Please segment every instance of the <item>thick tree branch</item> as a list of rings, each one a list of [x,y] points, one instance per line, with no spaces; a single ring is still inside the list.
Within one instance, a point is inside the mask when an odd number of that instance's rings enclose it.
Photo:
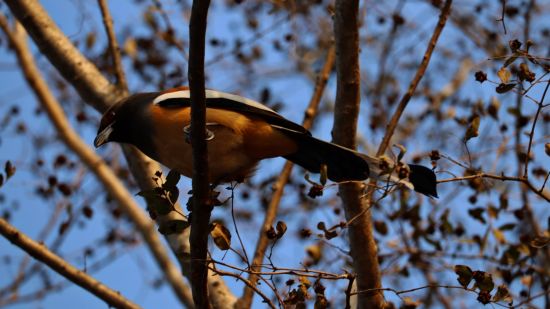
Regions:
[[[205,40],[208,11],[210,0],[193,0],[189,29],[190,35],[190,43],[188,76],[191,95],[191,139],[193,159],[193,174],[192,187],[193,191],[192,202],[191,231],[190,239],[191,247],[191,281],[194,301],[198,308],[210,308],[208,297],[207,277],[208,271],[207,263],[208,249],[209,224],[212,209],[211,194],[208,175],[208,155],[206,139],[206,125],[205,87],[204,70]]]
[[[333,142],[351,148],[356,148],[356,132],[360,101],[359,34],[358,30],[359,24],[358,15],[358,0],[337,0],[335,9],[334,22],[334,28],[336,43],[336,49],[337,91],[336,96],[333,134]],[[358,298],[358,308],[383,308],[384,300],[382,293],[378,290],[381,286],[381,278],[378,261],[376,244],[374,240],[373,230],[370,210],[365,211],[367,199],[362,198],[364,188],[363,184],[356,182],[339,185],[339,193],[342,199],[347,220],[354,218],[359,214],[364,213],[355,219],[349,227],[350,253],[353,260],[353,267],[356,274],[357,290],[371,290],[371,293],[361,293]]]
[[[87,274],[68,263],[65,260],[49,250],[43,245],[36,242],[14,227],[2,218],[0,218],[0,233],[11,242],[22,249],[30,255],[48,266],[59,274],[88,291],[104,301],[111,307],[133,309],[140,308],[138,305],[125,298],[118,292],[111,289]]]
[[[252,270],[257,270],[262,265],[266,250],[270,241],[267,236],[266,232],[273,226],[281,199],[283,195],[285,186],[289,180],[292,169],[294,165],[291,161],[287,161],[282,170],[273,187],[273,193],[269,204],[267,208],[264,220],[257,243],[252,264]],[[307,108],[304,114],[304,118],[302,124],[305,129],[311,129],[313,122],[315,116],[327,83],[334,66],[335,54],[335,49],[332,45],[327,54],[325,63],[317,79],[314,91]],[[244,293],[238,304],[238,308],[250,308],[255,291],[252,287],[256,285],[259,278],[257,274],[250,274]]]
[[[56,129],[60,137],[64,142],[96,176],[104,185],[110,194],[132,220],[144,239],[160,267],[179,299],[188,306],[193,306],[189,287],[183,282],[178,268],[172,263],[162,243],[152,222],[135,201],[133,197],[119,180],[112,170],[87,144],[83,142],[67,120],[61,107],[49,89],[34,62],[32,55],[26,45],[26,37],[21,27],[16,27],[15,31],[10,30],[4,17],[0,15],[0,25],[6,34],[15,52],[25,78]]]

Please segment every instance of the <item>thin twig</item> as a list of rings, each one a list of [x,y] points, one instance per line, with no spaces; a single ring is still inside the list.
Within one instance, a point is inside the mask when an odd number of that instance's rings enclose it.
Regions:
[[[250,264],[247,252],[242,240],[236,221],[234,207],[234,191],[237,185],[237,182],[235,185],[231,184],[231,212],[232,220],[236,234],[240,244],[241,250],[243,251],[243,255],[239,254],[235,249],[234,252],[236,253],[240,256],[241,256],[242,261],[246,263],[249,268]]]
[[[352,290],[353,288],[353,284],[355,280],[355,276],[351,275],[350,274],[349,279],[348,286],[347,286],[345,294],[346,296],[346,304],[345,309],[351,309],[351,302],[350,304]]]
[[[265,303],[271,308],[276,308],[276,307],[267,295],[266,295],[252,283],[248,280],[240,275],[235,273],[228,272],[213,268],[209,268],[213,271],[219,275],[224,276],[228,276],[233,277],[243,282],[244,283],[251,289],[256,293],[262,297],[264,303]]]
[[[154,3],[165,23],[167,28],[168,42],[168,43],[173,45],[182,53],[183,57],[186,62],[190,59],[183,45],[180,41],[176,39],[176,34],[175,29],[172,25],[168,15],[164,9],[160,0],[153,0]]]
[[[128,88],[121,60],[120,51],[115,35],[112,16],[111,15],[108,7],[107,0],[97,0],[101,10],[103,21],[106,33],[108,37],[109,47],[117,80],[117,84],[120,89],[127,93],[128,92]]]
[[[505,20],[506,4],[506,0],[502,0],[502,4],[501,17],[496,20],[496,21],[500,21],[503,27],[504,35],[508,34],[507,33],[506,25],[505,24]]]
[[[213,264],[219,265],[244,273],[266,276],[274,276],[287,275],[304,277],[325,279],[328,280],[338,280],[349,279],[350,273],[337,274],[315,269],[297,269],[281,267],[277,267],[269,264],[258,265],[266,269],[270,269],[273,271],[264,271],[241,268],[218,260],[210,260]]]
[[[535,299],[546,295],[550,295],[550,289],[542,291],[540,293],[536,294],[513,306],[509,307],[510,308],[522,308],[522,306],[529,303]]]
[[[391,288],[380,288],[375,290],[382,291],[388,291],[393,293],[398,296],[409,293],[425,289],[440,288],[455,289],[459,289],[469,291],[477,294],[477,293],[474,289],[464,288],[463,286],[441,285],[434,285],[428,284],[430,285],[425,285],[423,286],[405,290],[398,290]],[[352,293],[352,295],[373,292],[370,290],[360,290],[362,291],[357,291]]]
[[[286,14],[285,16],[274,22],[266,28],[256,33],[249,38],[243,41],[239,48],[243,48],[257,41],[262,38],[268,34],[277,30],[282,25],[291,18]],[[238,53],[241,49],[235,48],[229,51],[222,52],[214,56],[206,62],[205,66],[209,66],[214,64],[224,59],[228,55],[234,55]]]
[[[68,263],[62,258],[52,252],[42,245],[34,241],[23,233],[12,226],[4,219],[0,218],[0,233],[14,244],[22,249],[36,259],[47,265],[52,269],[69,280],[95,295],[104,301],[110,306],[118,308],[128,308],[135,309],[140,307],[124,297],[118,292],[111,289],[87,274]]]
[[[550,86],[550,81],[549,79],[545,88],[542,96],[537,108],[529,136],[529,139],[527,152],[524,164],[524,172],[523,177],[526,178],[528,177],[528,167],[530,159],[530,155],[533,142],[534,135],[534,131],[537,123],[538,118],[542,109],[543,109],[543,104],[548,90]]]
[[[461,177],[455,177],[447,179],[443,179],[436,181],[439,183],[453,182],[457,181],[468,180],[479,178],[486,178],[495,179],[503,181],[515,181],[523,183],[530,189],[539,196],[549,202],[550,202],[550,193],[544,190],[544,185],[539,189],[525,177],[510,176],[489,174],[485,173],[477,173],[479,174],[465,176]]]

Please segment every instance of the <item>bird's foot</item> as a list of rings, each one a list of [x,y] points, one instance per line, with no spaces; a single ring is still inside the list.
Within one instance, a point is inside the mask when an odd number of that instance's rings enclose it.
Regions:
[[[188,125],[184,127],[183,130],[185,134],[185,140],[189,145],[191,142],[191,135],[190,137],[191,129],[191,125]],[[208,141],[213,140],[215,136],[213,132],[207,129],[206,130],[206,136],[205,140]]]

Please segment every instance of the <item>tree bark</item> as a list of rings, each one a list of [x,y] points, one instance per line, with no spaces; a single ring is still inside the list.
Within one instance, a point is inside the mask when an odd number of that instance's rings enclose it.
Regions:
[[[356,138],[357,122],[360,106],[360,84],[358,0],[338,0],[335,7],[334,26],[336,45],[336,55],[337,89],[335,106],[334,123],[332,134],[334,142],[349,148],[356,148]],[[363,197],[365,185],[358,182],[339,185],[339,191],[344,207],[347,221],[355,218],[349,226],[350,253],[353,260],[353,266],[356,276],[357,290],[362,291],[381,288],[381,278],[378,260],[377,246],[374,239],[369,201]],[[384,299],[381,291],[376,290],[358,294],[358,308],[384,308]]]

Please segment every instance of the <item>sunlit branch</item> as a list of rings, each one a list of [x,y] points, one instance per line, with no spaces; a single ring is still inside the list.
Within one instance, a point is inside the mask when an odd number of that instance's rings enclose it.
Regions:
[[[82,271],[69,264],[62,258],[52,252],[42,245],[34,241],[8,223],[4,219],[0,218],[0,233],[14,244],[21,248],[36,259],[41,261],[59,274],[97,296],[111,306],[118,308],[124,308],[135,309],[140,307],[124,297],[118,292],[111,289]]]
[[[121,60],[120,50],[115,34],[114,30],[113,21],[108,7],[107,0],[97,0],[100,7],[103,19],[103,23],[107,34],[111,56],[113,61],[113,65],[115,73],[117,79],[118,87],[127,93],[128,87]]]

